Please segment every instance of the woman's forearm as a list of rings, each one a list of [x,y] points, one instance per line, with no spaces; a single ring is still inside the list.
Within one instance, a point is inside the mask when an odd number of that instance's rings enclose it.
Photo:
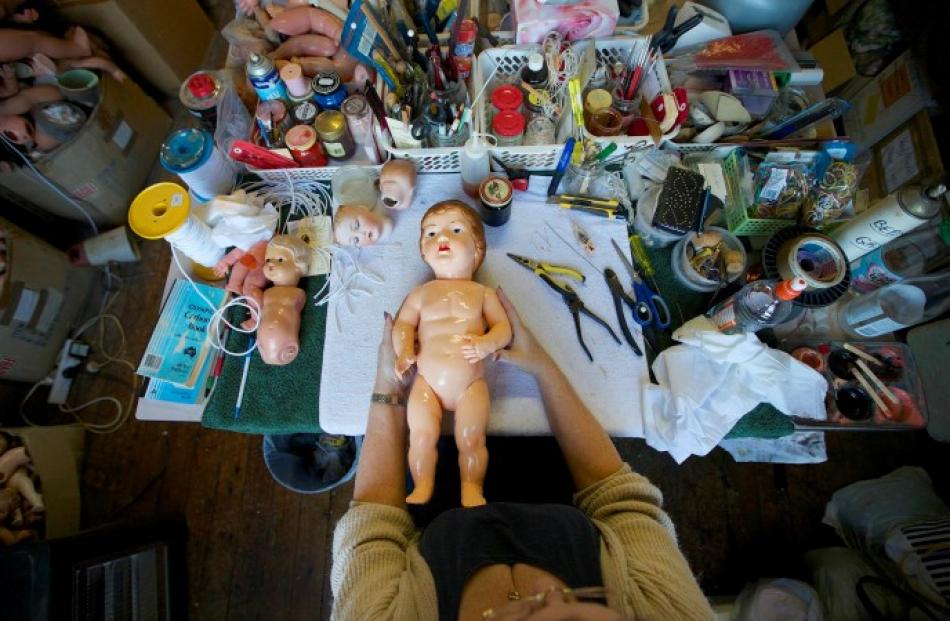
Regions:
[[[406,435],[407,431],[405,407],[374,403],[370,407],[366,431],[356,477],[353,498],[357,501],[379,503],[403,508],[406,494]],[[385,387],[379,387],[374,391],[385,394],[389,392]]]
[[[612,441],[604,429],[579,398],[567,379],[553,361],[548,357],[535,374],[550,427],[560,447],[572,476],[576,489],[580,490],[603,479],[619,470],[623,463]]]

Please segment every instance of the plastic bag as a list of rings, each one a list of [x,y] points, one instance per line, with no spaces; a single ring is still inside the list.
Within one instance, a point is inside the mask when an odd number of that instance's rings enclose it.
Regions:
[[[812,580],[821,601],[825,616],[836,621],[863,621],[869,617],[857,594],[858,581],[867,576],[879,577],[875,570],[859,552],[844,547],[835,547],[810,551],[803,557],[812,574]],[[886,612],[886,618],[893,619],[903,618],[905,609],[903,602],[889,591],[870,588],[866,592],[877,609]]]
[[[818,595],[810,585],[796,580],[780,578],[778,579],[764,579],[746,586],[737,598],[736,605],[737,611],[734,616],[735,621],[821,621],[824,617]]]
[[[815,226],[838,219],[850,205],[857,188],[860,176],[858,167],[853,164],[841,161],[835,161],[828,166],[820,180],[810,192],[803,211],[803,219],[805,224],[809,226]]]
[[[799,66],[780,35],[773,30],[762,30],[744,34],[721,38],[678,50],[666,61],[676,69],[685,70],[712,70],[747,69],[790,72],[799,70]]]
[[[792,163],[788,164],[763,162],[755,172],[754,209],[757,218],[796,219],[809,192],[810,184],[808,174],[800,165]]]

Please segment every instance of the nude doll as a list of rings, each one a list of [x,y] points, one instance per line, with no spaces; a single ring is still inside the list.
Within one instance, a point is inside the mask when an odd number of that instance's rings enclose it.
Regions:
[[[263,273],[274,285],[264,291],[260,322],[257,333],[257,343],[264,363],[275,365],[285,365],[293,361],[299,352],[299,334],[302,310],[306,301],[306,293],[298,287],[299,280],[309,267],[310,248],[299,238],[289,235],[277,235],[268,243]]]
[[[261,241],[256,243],[247,250],[235,247],[220,260],[213,268],[215,275],[223,279],[230,267],[231,271],[226,287],[227,291],[252,298],[261,306],[263,299],[263,288],[268,284],[263,269],[265,264],[268,241]],[[251,311],[251,317],[241,324],[244,329],[251,329],[256,321],[254,311]]]
[[[407,405],[407,418],[410,431],[408,461],[415,488],[405,501],[411,504],[424,504],[432,496],[443,409],[455,412],[455,437],[459,452],[462,506],[471,507],[485,504],[483,485],[488,459],[485,438],[490,409],[490,400],[483,374],[483,359],[508,344],[512,335],[508,318],[493,289],[473,281],[472,277],[484,258],[485,240],[482,224],[475,210],[458,201],[443,201],[431,207],[421,221],[420,252],[436,277],[411,291],[399,311],[393,330],[396,374],[402,377],[415,363],[418,372],[413,382]]]

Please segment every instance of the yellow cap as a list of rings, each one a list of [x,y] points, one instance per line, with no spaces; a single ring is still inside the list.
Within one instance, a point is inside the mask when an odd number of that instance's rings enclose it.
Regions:
[[[600,110],[611,107],[612,101],[612,97],[609,92],[603,89],[594,89],[589,92],[586,97],[586,104],[585,109],[590,115]]]
[[[167,182],[161,182],[153,185],[140,192],[133,201],[128,213],[129,225],[136,234],[145,239],[159,239],[165,237],[179,228],[187,221],[190,211],[190,200],[187,190],[178,184]]]

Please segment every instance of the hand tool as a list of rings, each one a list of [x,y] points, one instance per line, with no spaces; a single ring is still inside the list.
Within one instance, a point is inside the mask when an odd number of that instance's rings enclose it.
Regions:
[[[574,138],[568,138],[565,143],[560,157],[550,184],[547,191],[548,197],[556,194],[558,187],[571,159],[573,153],[575,142]]]
[[[568,284],[555,279],[545,265],[555,273],[573,272],[579,274],[575,269],[564,266],[552,265],[509,253],[508,256],[521,265],[531,270],[549,286],[559,294],[571,313],[574,323],[577,338],[582,348],[592,363],[594,359],[592,354],[584,341],[580,321],[580,314],[584,314],[606,329],[617,344],[622,344],[620,340],[607,322],[588,309],[572,287]]]
[[[670,52],[676,44],[679,38],[698,25],[704,18],[703,13],[697,13],[678,26],[675,25],[676,18],[678,11],[678,7],[671,6],[668,13],[663,27],[659,32],[654,35],[650,45],[651,51],[656,50],[663,53]]]
[[[547,203],[557,205],[563,209],[569,209],[593,214],[611,219],[620,218],[624,218],[624,213],[618,210],[619,202],[612,199],[602,199],[594,197],[567,195],[562,194],[549,197]]]
[[[521,265],[533,271],[536,275],[541,276],[543,272],[549,275],[554,274],[571,278],[581,283],[586,282],[586,276],[580,271],[569,266],[554,264],[536,260],[512,253],[507,253],[507,256]]]
[[[613,299],[615,309],[621,329],[624,338],[638,356],[642,356],[643,354],[630,331],[625,318],[623,303],[626,303],[636,314],[638,302],[625,293],[616,273],[612,269],[606,268],[603,273]]]
[[[661,329],[669,328],[671,317],[669,308],[665,300],[649,288],[640,277],[637,271],[615,240],[610,240],[616,252],[627,269],[633,282],[633,298],[637,303],[634,313],[634,320],[643,327],[654,325]]]

